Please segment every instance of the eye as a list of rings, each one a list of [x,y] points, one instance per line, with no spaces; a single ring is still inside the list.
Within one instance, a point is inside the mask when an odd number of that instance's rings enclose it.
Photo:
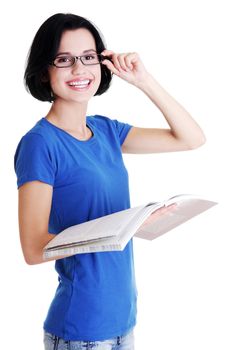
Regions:
[[[85,60],[91,60],[96,59],[97,55],[93,54],[93,55],[88,54],[90,55],[86,55],[84,56]]]
[[[59,64],[60,63],[65,63],[72,62],[72,57],[70,56],[64,56],[60,57],[57,57],[55,60],[55,62]]]

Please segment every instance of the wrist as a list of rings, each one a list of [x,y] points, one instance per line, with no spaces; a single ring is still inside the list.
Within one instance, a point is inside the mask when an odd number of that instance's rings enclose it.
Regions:
[[[144,77],[137,82],[135,84],[136,88],[137,87],[144,92],[145,92],[151,88],[155,83],[155,79],[153,77],[150,73],[146,73]]]
[[[148,73],[144,79],[139,82],[138,82],[136,86],[143,92],[147,95],[150,96],[152,95],[150,94],[160,94],[161,92],[161,87],[159,84],[152,75]]]

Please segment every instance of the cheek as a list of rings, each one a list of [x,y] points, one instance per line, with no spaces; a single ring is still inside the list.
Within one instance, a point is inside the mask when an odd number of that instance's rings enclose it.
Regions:
[[[92,90],[93,96],[96,93],[100,85],[101,79],[101,71],[100,66],[99,66],[94,69],[96,70],[93,70],[89,73],[91,73],[89,76],[94,78],[94,82]]]
[[[95,78],[96,82],[98,85],[98,87],[101,81],[101,70],[100,66],[98,66],[96,67]]]
[[[57,89],[58,88],[60,79],[59,78],[55,72],[54,71],[50,71],[49,74],[50,85],[53,92],[55,92]]]
[[[60,75],[58,76],[52,76],[50,79],[50,83],[51,89],[54,95],[59,96],[64,95],[65,91],[67,90],[66,87],[65,81],[69,79],[65,79],[65,77],[61,77]]]

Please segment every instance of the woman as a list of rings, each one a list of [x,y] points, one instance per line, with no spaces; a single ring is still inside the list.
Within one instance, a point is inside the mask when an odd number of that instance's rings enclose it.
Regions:
[[[25,83],[31,94],[39,100],[52,102],[50,110],[21,140],[15,153],[15,168],[18,180],[19,196],[19,224],[22,249],[27,264],[38,264],[44,262],[42,255],[43,247],[58,233],[70,226],[128,208],[130,204],[127,173],[122,158],[122,153],[146,153],[180,151],[194,149],[204,143],[204,136],[200,128],[188,113],[162,88],[145,68],[137,52],[117,54],[105,48],[103,41],[96,27],[87,19],[71,14],[56,14],[45,21],[39,29],[32,44],[25,73]],[[88,348],[129,350],[133,350],[133,331],[136,321],[136,289],[135,285],[132,240],[122,252],[112,252],[83,254],[57,258],[55,268],[59,275],[59,284],[44,324],[44,339],[45,349],[77,349]],[[138,88],[147,95],[164,116],[169,126],[168,129],[151,129],[135,127],[103,116],[86,116],[88,102],[92,96],[104,93],[109,87],[113,74]]]

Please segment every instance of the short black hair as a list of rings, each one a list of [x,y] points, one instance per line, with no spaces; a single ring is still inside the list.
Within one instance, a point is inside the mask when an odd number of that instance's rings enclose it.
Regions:
[[[24,78],[26,89],[37,99],[41,101],[47,101],[51,102],[55,99],[52,93],[50,83],[48,77],[48,69],[49,65],[54,59],[59,48],[61,37],[64,31],[84,28],[90,31],[94,38],[96,46],[97,53],[100,53],[106,49],[102,34],[91,21],[83,17],[69,13],[57,13],[46,20],[38,30],[34,38],[28,55]],[[101,65],[101,82],[95,96],[103,94],[110,86],[112,75],[109,69],[105,65]]]

